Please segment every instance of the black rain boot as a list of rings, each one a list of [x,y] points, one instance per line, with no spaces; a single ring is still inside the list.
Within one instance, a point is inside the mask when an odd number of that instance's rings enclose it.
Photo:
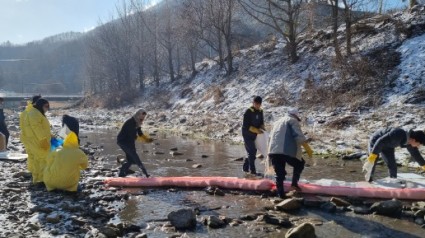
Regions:
[[[243,166],[243,171],[247,173],[248,171],[249,173],[249,163],[248,159],[245,159]]]

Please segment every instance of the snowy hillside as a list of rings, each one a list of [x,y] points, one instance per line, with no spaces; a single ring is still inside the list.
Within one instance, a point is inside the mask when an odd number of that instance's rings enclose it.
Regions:
[[[160,89],[149,88],[137,104],[120,109],[118,113],[92,111],[82,116],[85,120],[107,114],[109,122],[118,127],[122,120],[133,112],[135,107],[141,106],[150,111],[150,128],[166,128],[217,139],[228,139],[238,142],[243,141],[240,132],[243,112],[249,106],[254,95],[262,95],[265,99],[263,105],[265,112],[267,127],[271,128],[272,123],[285,113],[287,107],[298,106],[305,120],[303,125],[312,141],[315,152],[321,154],[335,153],[346,154],[354,152],[366,153],[367,143],[369,135],[381,127],[396,126],[407,128],[425,128],[425,122],[425,78],[425,6],[419,6],[410,11],[398,12],[388,16],[379,16],[359,22],[353,26],[353,56],[348,59],[344,67],[335,66],[331,38],[331,28],[304,35],[300,45],[300,60],[295,64],[291,64],[283,49],[285,44],[282,40],[267,42],[235,53],[235,72],[228,78],[214,61],[206,60],[197,64],[198,74],[192,80],[189,74],[173,84],[169,84]],[[364,72],[357,71],[370,71],[365,82],[356,77]],[[339,39],[344,46],[343,25],[338,31],[342,33]],[[407,99],[413,100],[414,104],[405,104]],[[402,150],[400,159],[407,158]],[[366,84],[359,87],[362,82]]]

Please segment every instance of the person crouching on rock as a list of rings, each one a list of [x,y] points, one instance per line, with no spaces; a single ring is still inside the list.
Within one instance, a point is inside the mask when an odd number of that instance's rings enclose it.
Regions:
[[[65,131],[65,134],[67,130],[74,132],[77,135],[79,144],[80,144],[79,133],[79,122],[77,118],[70,116],[66,114],[64,114],[62,118],[62,127]]]
[[[395,156],[395,148],[398,147],[406,148],[409,152],[414,160],[420,165],[423,170],[425,170],[425,161],[417,148],[421,145],[425,145],[425,133],[419,130],[417,131],[412,130],[406,131],[400,128],[387,128],[385,129],[381,129],[373,133],[369,141],[369,156],[363,166],[363,171],[366,172],[365,177],[365,181],[371,182],[375,168],[379,155],[381,155],[388,168],[390,178],[397,178],[397,166]]]
[[[60,190],[72,192],[76,192],[82,190],[79,186],[80,174],[80,170],[85,170],[88,166],[88,159],[86,155],[79,147],[79,142],[78,137],[75,133],[71,131],[66,137],[64,141],[63,147],[59,150],[50,153],[47,159],[47,163],[46,167],[44,171],[44,175],[43,179],[46,187],[48,191],[56,190]]]
[[[276,174],[276,185],[278,197],[283,198],[285,197],[283,181],[284,182],[286,174],[285,165],[287,163],[293,167],[292,188],[299,191],[298,183],[301,174],[304,168],[305,162],[302,156],[301,146],[302,145],[311,159],[313,152],[307,142],[306,138],[301,130],[299,113],[297,109],[289,109],[287,115],[283,117],[274,123],[273,128],[270,133],[269,155]]]
[[[145,135],[144,135],[141,129],[141,126],[147,114],[147,112],[143,109],[139,109],[134,116],[127,120],[122,127],[117,137],[117,143],[121,149],[125,152],[126,158],[127,161],[123,164],[119,172],[118,176],[123,177],[127,176],[129,169],[132,164],[136,164],[140,168],[144,174],[148,177],[150,176],[147,171],[140,159],[137,153],[135,143],[136,139],[140,139],[146,142],[150,143],[154,140]]]

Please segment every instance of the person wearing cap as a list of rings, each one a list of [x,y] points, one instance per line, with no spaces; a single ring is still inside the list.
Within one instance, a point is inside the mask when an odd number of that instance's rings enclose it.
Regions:
[[[5,117],[3,109],[3,105],[4,99],[0,97],[0,133],[2,133],[5,137],[5,144],[7,149],[7,147],[10,134],[8,130],[7,125],[5,121],[6,118]]]
[[[35,141],[29,139],[30,134],[30,125],[28,119],[28,115],[31,111],[36,110],[34,106],[37,101],[37,100],[41,98],[41,95],[36,95],[34,96],[33,96],[31,101],[28,101],[25,110],[20,113],[19,117],[20,135],[20,139],[23,144],[25,148],[26,153],[28,154],[27,163],[27,167],[28,171],[32,173],[33,171],[33,160],[34,158],[33,151],[30,149],[35,146],[34,143]]]
[[[252,106],[248,108],[245,112],[243,117],[242,134],[244,141],[245,146],[248,156],[245,160],[243,166],[243,172],[249,172],[254,175],[257,175],[256,171],[255,162],[257,150],[255,144],[257,134],[261,134],[265,130],[263,110],[261,107],[262,103],[262,99],[259,95],[253,98]]]
[[[123,177],[127,176],[129,169],[132,164],[136,164],[142,171],[146,176],[146,177],[150,177],[146,169],[140,159],[137,153],[135,143],[136,140],[142,140],[146,142],[151,143],[153,140],[146,135],[144,135],[141,129],[141,126],[147,114],[147,112],[143,109],[139,109],[134,115],[134,116],[127,120],[122,127],[117,137],[117,143],[121,149],[125,152],[126,158],[126,162],[122,166],[119,172],[118,176]]]
[[[283,198],[285,197],[284,189],[284,185],[283,183],[285,179],[286,173],[285,167],[287,163],[293,167],[292,188],[298,191],[300,191],[298,184],[301,174],[304,168],[305,162],[302,156],[301,146],[303,146],[306,152],[311,159],[313,152],[307,142],[307,140],[301,129],[300,122],[300,117],[297,109],[293,108],[288,110],[287,114],[274,123],[273,127],[270,133],[269,151],[269,155],[276,174],[276,180],[277,196]]]
[[[425,135],[424,131],[418,130],[411,130],[407,131],[400,128],[384,128],[386,129],[381,129],[372,134],[369,141],[369,156],[363,166],[363,171],[366,172],[365,176],[365,180],[369,182],[373,181],[373,175],[376,164],[380,155],[388,167],[389,177],[392,178],[397,178],[397,166],[395,156],[395,148],[399,147],[406,148],[414,160],[420,165],[423,170],[425,170],[425,161],[418,148],[421,145],[425,145]]]

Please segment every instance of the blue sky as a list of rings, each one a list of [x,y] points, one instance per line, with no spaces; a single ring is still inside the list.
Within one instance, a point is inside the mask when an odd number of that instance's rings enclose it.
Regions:
[[[115,15],[116,4],[121,5],[122,0],[0,0],[0,43],[8,41],[16,44],[20,44],[40,39],[57,34],[69,31],[76,31],[81,32],[89,30],[98,25],[99,19],[106,21]]]
[[[123,0],[0,0],[0,43],[8,41],[17,44],[21,44],[32,41],[42,39],[46,37],[65,32],[72,31],[84,32],[89,30],[98,25],[99,19],[105,22],[115,14],[116,4],[120,5]],[[398,7],[405,5],[401,0],[384,0],[386,8],[395,6]],[[161,0],[149,0],[154,2]]]

